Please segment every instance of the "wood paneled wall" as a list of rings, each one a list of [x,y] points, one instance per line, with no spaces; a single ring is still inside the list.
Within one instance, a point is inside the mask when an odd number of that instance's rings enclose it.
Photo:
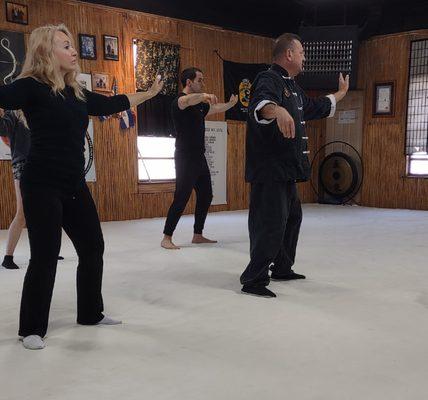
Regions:
[[[132,39],[141,38],[178,43],[181,47],[181,68],[194,65],[203,69],[206,80],[207,90],[223,98],[223,83],[222,60],[213,52],[217,49],[224,59],[239,62],[270,62],[273,39],[224,30],[216,27],[142,13],[68,0],[22,0],[18,2],[28,5],[30,25],[26,26],[6,22],[4,0],[0,0],[0,29],[24,32],[27,38],[33,28],[49,23],[65,23],[77,38],[78,32],[97,36],[97,61],[80,60],[82,72],[104,72],[116,77],[120,92],[135,92],[133,65]],[[117,120],[112,119],[102,123],[94,119],[94,138],[97,182],[90,185],[102,221],[165,216],[173,197],[173,193],[140,193],[138,185],[136,135],[136,129],[120,131]],[[218,211],[244,209],[248,207],[248,186],[244,181],[245,139],[245,123],[229,121],[228,148],[228,176],[227,181],[228,205],[212,206],[211,211]],[[0,161],[0,229],[8,228],[16,208],[10,162]],[[120,62],[102,60],[102,34],[119,36]],[[311,141],[311,149],[315,150],[325,128],[322,122],[309,127],[309,135],[315,139]],[[300,186],[303,201],[314,201],[314,194],[307,183]],[[193,196],[185,212],[192,212],[194,207]],[[216,115],[213,119],[224,120],[224,115]]]
[[[29,6],[30,25],[24,26],[5,22],[4,4],[0,4],[0,29],[25,32],[27,36],[35,27],[49,23],[64,22],[74,34],[76,39],[78,33],[96,34],[98,55],[97,61],[80,60],[82,72],[105,72],[117,77],[119,92],[135,92],[133,68],[132,39],[143,38],[181,44],[181,67],[196,65],[203,69],[206,77],[207,91],[213,92],[223,98],[223,89],[222,62],[213,50],[218,50],[223,57],[230,60],[246,62],[269,62],[272,43],[271,39],[226,31],[219,28],[119,9],[65,0],[20,0]],[[102,220],[122,220],[165,215],[172,200],[172,193],[163,193],[141,194],[138,189],[136,130],[120,131],[117,120],[109,120],[102,123],[94,118],[95,154],[97,174],[97,182],[90,186]],[[243,180],[245,127],[243,123],[233,123],[229,123],[228,147],[228,205],[211,207],[215,211],[247,208],[247,188]],[[0,164],[0,228],[6,228],[10,223],[15,211],[14,191],[10,163],[3,160]],[[118,35],[120,48],[119,62],[103,60],[102,49],[102,34]],[[190,212],[194,206],[193,198],[186,211]],[[224,119],[224,115],[218,115],[216,119]]]
[[[428,30],[377,37],[363,43],[360,50],[359,81],[358,87],[365,92],[365,106],[363,130],[363,155],[365,171],[365,177],[362,192],[362,205],[377,207],[416,209],[428,209],[428,179],[406,177],[406,159],[404,153],[407,105],[408,77],[410,46],[411,40],[428,38]],[[395,117],[373,117],[372,112],[374,83],[385,81],[395,81]]]

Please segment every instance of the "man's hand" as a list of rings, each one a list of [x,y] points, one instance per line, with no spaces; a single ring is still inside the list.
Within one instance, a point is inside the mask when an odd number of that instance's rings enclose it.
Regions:
[[[234,95],[232,94],[229,100],[229,105],[230,103],[232,107],[237,104],[238,100],[238,96],[236,95]]]
[[[218,103],[218,101],[217,97],[213,94],[203,93],[203,97],[202,102],[207,103],[211,105],[214,105]]]
[[[293,119],[286,109],[273,103],[269,103],[262,108],[260,114],[264,119],[269,120],[276,119],[280,132],[283,134],[284,138],[288,138],[291,139],[295,137],[295,124]]]
[[[337,92],[332,95],[336,98],[336,102],[338,102],[344,98],[347,93],[349,89],[349,75],[348,75],[344,78],[342,74],[343,73],[340,73],[339,78],[339,87]]]
[[[4,118],[3,117],[5,113],[4,109],[0,108],[0,118]]]
[[[348,91],[349,89],[349,75],[345,75],[347,76],[344,78],[342,73],[340,73],[339,78],[339,90],[337,91],[344,93],[345,96]]]
[[[276,119],[279,129],[285,138],[286,138],[290,139],[295,138],[295,125],[294,121],[292,117],[285,108],[276,105],[274,113],[275,112]]]

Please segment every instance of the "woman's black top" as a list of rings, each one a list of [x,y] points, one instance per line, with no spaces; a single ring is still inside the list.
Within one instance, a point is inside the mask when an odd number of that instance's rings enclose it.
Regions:
[[[31,146],[21,180],[22,184],[31,183],[42,184],[68,191],[73,191],[84,182],[84,151],[85,135],[89,121],[88,115],[96,116],[108,115],[129,109],[130,105],[127,95],[120,95],[109,97],[85,90],[86,101],[82,101],[76,97],[72,88],[67,86],[60,94],[55,95],[49,85],[42,83],[31,77],[16,80],[11,85],[0,86],[0,107],[10,110],[22,109],[27,120],[31,133]]]

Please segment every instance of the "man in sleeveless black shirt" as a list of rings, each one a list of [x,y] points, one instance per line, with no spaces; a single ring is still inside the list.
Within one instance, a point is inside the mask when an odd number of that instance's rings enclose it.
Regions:
[[[184,89],[172,103],[172,116],[176,131],[176,147],[175,156],[176,178],[176,188],[173,202],[169,210],[164,230],[164,237],[161,243],[162,247],[168,249],[180,249],[172,241],[172,235],[191,195],[193,188],[196,193],[196,199],[194,235],[191,243],[215,243],[215,241],[205,238],[202,234],[207,213],[212,200],[212,190],[210,173],[205,156],[205,117],[212,114],[224,112],[234,106],[237,102],[237,96],[232,95],[228,103],[218,103],[216,95],[204,93],[204,80],[202,71],[194,67],[183,70],[180,79]]]

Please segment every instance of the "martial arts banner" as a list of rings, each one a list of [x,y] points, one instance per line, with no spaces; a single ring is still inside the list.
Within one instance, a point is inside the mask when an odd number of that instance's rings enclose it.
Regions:
[[[223,61],[224,88],[225,96],[225,101],[228,101],[232,94],[237,94],[239,97],[238,103],[226,112],[226,119],[245,121],[247,118],[250,93],[251,86],[258,73],[267,70],[270,66],[267,64],[255,64],[237,63],[229,61]]]
[[[11,160],[11,151],[9,147],[3,142],[2,138],[0,138],[0,160]]]
[[[4,85],[9,84],[18,76],[21,71],[23,62],[25,55],[25,45],[24,34],[15,32],[5,31],[0,31],[0,85]]]
[[[93,123],[92,119],[89,119],[89,123],[85,138],[85,178],[87,182],[95,182],[96,180],[95,160],[94,155],[94,134]]]
[[[213,194],[213,198],[212,205],[227,204],[227,123],[222,121],[205,121],[205,145],[206,149],[205,154],[211,175]]]

